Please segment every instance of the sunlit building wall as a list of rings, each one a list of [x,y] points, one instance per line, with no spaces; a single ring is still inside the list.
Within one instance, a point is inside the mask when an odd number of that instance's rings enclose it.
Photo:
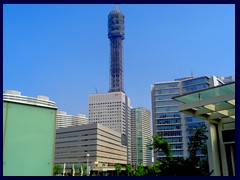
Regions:
[[[130,100],[126,95],[125,93],[121,92],[112,92],[110,93],[105,93],[93,94],[89,95],[88,99],[89,107],[89,123],[99,123],[112,129],[116,131],[122,135],[122,139],[126,144],[128,148],[128,162],[130,165],[131,161],[131,138],[130,105]]]
[[[92,170],[96,163],[99,163],[115,167],[115,165],[120,164],[124,165],[127,164],[127,147],[122,144],[121,138],[121,134],[101,124],[95,123],[93,124],[89,124],[78,126],[73,126],[62,128],[56,130],[56,137],[55,164],[66,164],[69,170],[73,164],[77,165],[82,164],[87,164],[87,160]],[[87,159],[87,154],[89,154],[89,158]]]

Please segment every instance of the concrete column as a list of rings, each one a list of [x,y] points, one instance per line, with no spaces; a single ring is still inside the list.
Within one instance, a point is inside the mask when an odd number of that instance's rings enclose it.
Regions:
[[[218,138],[217,125],[210,122],[209,125],[208,129],[209,133],[208,142],[208,152],[209,170],[211,172],[213,170],[212,176],[221,176],[221,169],[220,162],[221,164],[220,157],[218,143]]]

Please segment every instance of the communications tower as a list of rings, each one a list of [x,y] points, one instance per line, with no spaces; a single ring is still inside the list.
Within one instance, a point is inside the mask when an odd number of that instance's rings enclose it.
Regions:
[[[118,8],[116,4],[116,8],[109,13],[108,18],[108,37],[110,41],[110,54],[111,52],[110,59],[110,88],[109,92],[124,92],[123,87],[123,73],[122,60],[123,62],[122,55],[122,42],[124,38],[124,15]]]

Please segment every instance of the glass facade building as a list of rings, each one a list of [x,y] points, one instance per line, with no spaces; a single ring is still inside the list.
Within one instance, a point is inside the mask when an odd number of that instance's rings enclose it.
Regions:
[[[145,108],[140,107],[138,108],[132,108],[131,111],[131,139],[132,147],[131,149],[132,153],[131,158],[132,156],[132,164],[136,165],[141,164],[145,166],[147,165],[151,165],[152,163],[152,155],[151,150],[148,150],[146,144],[150,144],[151,130],[151,123],[150,112],[149,110]]]
[[[152,101],[152,121],[153,135],[160,135],[170,143],[173,157],[180,157],[184,158],[188,157],[188,145],[190,133],[191,129],[199,126],[206,125],[208,126],[206,121],[199,118],[193,117],[189,115],[179,112],[179,102],[172,99],[173,97],[203,89],[219,85],[224,83],[214,76],[210,77],[206,76],[202,76],[200,77],[188,77],[180,79],[175,79],[174,81],[154,83],[151,87]],[[161,159],[166,158],[162,152],[157,153],[159,154],[154,154],[154,159]],[[198,156],[202,156],[202,152],[198,152]]]

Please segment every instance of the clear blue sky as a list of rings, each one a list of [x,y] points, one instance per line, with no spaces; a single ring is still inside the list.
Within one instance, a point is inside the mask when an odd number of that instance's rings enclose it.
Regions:
[[[108,92],[109,85],[110,44],[107,35],[107,16],[114,6],[109,4],[90,5],[3,5],[3,90],[16,90],[21,91],[23,95],[33,97],[40,95],[45,95],[55,102],[59,110],[65,111],[69,114],[75,114],[82,113],[88,115],[88,95],[97,92]],[[235,74],[235,5],[140,5],[136,4],[124,5],[119,4],[119,9],[125,14],[125,38],[123,46],[123,63],[124,87],[126,94],[130,97],[133,107],[144,107],[151,110],[151,96],[150,85],[156,82],[169,81],[188,76],[193,72],[193,76],[209,75],[228,76]]]

